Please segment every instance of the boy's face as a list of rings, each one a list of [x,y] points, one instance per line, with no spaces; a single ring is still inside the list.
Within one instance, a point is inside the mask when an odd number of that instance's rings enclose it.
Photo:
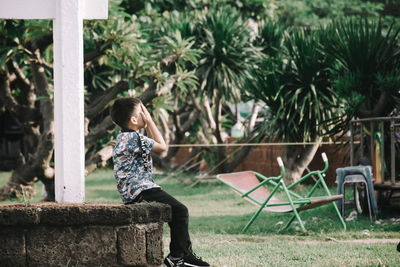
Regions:
[[[143,118],[143,113],[140,105],[139,105],[137,106],[136,106],[131,116],[130,124],[136,128],[137,130],[145,127],[145,122]]]

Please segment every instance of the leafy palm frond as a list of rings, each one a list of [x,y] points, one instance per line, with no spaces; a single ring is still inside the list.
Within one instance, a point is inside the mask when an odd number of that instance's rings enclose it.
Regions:
[[[276,22],[268,20],[262,20],[259,24],[259,37],[257,41],[258,45],[263,48],[262,52],[271,57],[277,57],[283,44],[286,28],[283,24]]]
[[[400,53],[399,40],[400,29],[395,30],[392,25],[386,29],[381,21],[356,20],[352,19],[350,20],[338,21],[329,26],[326,30],[323,38],[324,50],[337,60],[336,74],[338,78],[336,82],[336,87],[338,92],[344,99],[348,99],[350,92],[356,92],[363,97],[364,102],[362,103],[367,110],[372,110],[377,103],[382,90],[386,90],[393,96],[399,96],[398,89],[400,85],[398,79],[392,79],[394,73],[398,73],[400,66]]]
[[[270,61],[260,65],[259,69],[254,70],[258,75],[249,83],[247,87],[252,94],[257,98],[263,100],[269,107],[271,116],[269,121],[265,122],[265,129],[277,139],[287,141],[309,141],[326,134],[328,126],[327,122],[331,121],[337,115],[338,107],[337,95],[332,88],[332,83],[329,68],[333,61],[323,53],[319,44],[319,32],[306,32],[302,29],[294,32],[284,42],[284,51],[282,55],[283,60],[274,62]]]
[[[217,89],[226,100],[238,100],[245,78],[250,76],[248,71],[253,64],[262,57],[260,50],[252,45],[249,39],[250,35],[249,29],[245,26],[239,13],[234,8],[223,8],[214,10],[208,14],[203,24],[201,25],[202,29],[201,43],[204,54],[197,69],[196,74],[200,79],[202,93],[212,96]]]
[[[166,36],[162,38],[162,42],[165,44],[164,49],[164,53],[168,55],[171,59],[172,56],[179,66],[184,66],[187,62],[197,66],[201,53],[201,49],[194,49],[195,39],[194,37],[190,37],[186,39],[183,39],[180,32],[176,31],[172,36]]]
[[[169,36],[174,33],[178,31],[181,35],[183,39],[187,39],[196,35],[196,29],[198,21],[198,13],[194,12],[181,12],[183,13],[174,12],[165,13],[162,24],[161,22],[160,28],[156,35],[161,37],[165,36]]]

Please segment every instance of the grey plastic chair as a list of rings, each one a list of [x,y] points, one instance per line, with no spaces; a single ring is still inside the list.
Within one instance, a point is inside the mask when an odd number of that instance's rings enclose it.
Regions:
[[[351,166],[343,168],[339,168],[336,170],[337,176],[337,188],[338,194],[342,194],[345,195],[345,184],[355,184],[360,183],[364,184],[368,207],[370,220],[373,221],[378,213],[377,205],[374,193],[372,177],[372,166],[361,166]],[[345,212],[344,207],[345,202],[344,198],[338,201],[338,206],[341,214],[343,217]]]

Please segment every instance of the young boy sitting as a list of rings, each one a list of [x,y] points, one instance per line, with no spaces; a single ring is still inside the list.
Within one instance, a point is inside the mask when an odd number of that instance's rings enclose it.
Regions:
[[[191,243],[188,231],[189,216],[187,207],[163,190],[156,184],[152,178],[152,164],[151,151],[158,153],[167,150],[167,146],[160,132],[154,122],[149,112],[139,99],[135,98],[120,98],[115,100],[111,110],[111,117],[116,124],[121,127],[121,131],[116,140],[116,144],[113,151],[114,171],[118,190],[124,203],[131,204],[143,201],[153,201],[168,204],[172,207],[172,219],[169,224],[171,234],[170,253],[164,260],[165,266],[170,267],[174,266],[181,267],[187,266],[196,267],[211,266],[194,254],[191,247]],[[144,127],[149,137],[142,135],[138,131]]]

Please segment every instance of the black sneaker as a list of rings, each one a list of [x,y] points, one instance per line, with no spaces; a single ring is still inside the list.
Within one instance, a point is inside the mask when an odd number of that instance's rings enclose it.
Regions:
[[[164,266],[167,267],[185,267],[183,258],[172,259],[170,255],[166,257],[164,261]]]
[[[191,252],[183,257],[184,262],[184,266],[189,267],[209,267],[210,265],[195,254],[196,253]]]

